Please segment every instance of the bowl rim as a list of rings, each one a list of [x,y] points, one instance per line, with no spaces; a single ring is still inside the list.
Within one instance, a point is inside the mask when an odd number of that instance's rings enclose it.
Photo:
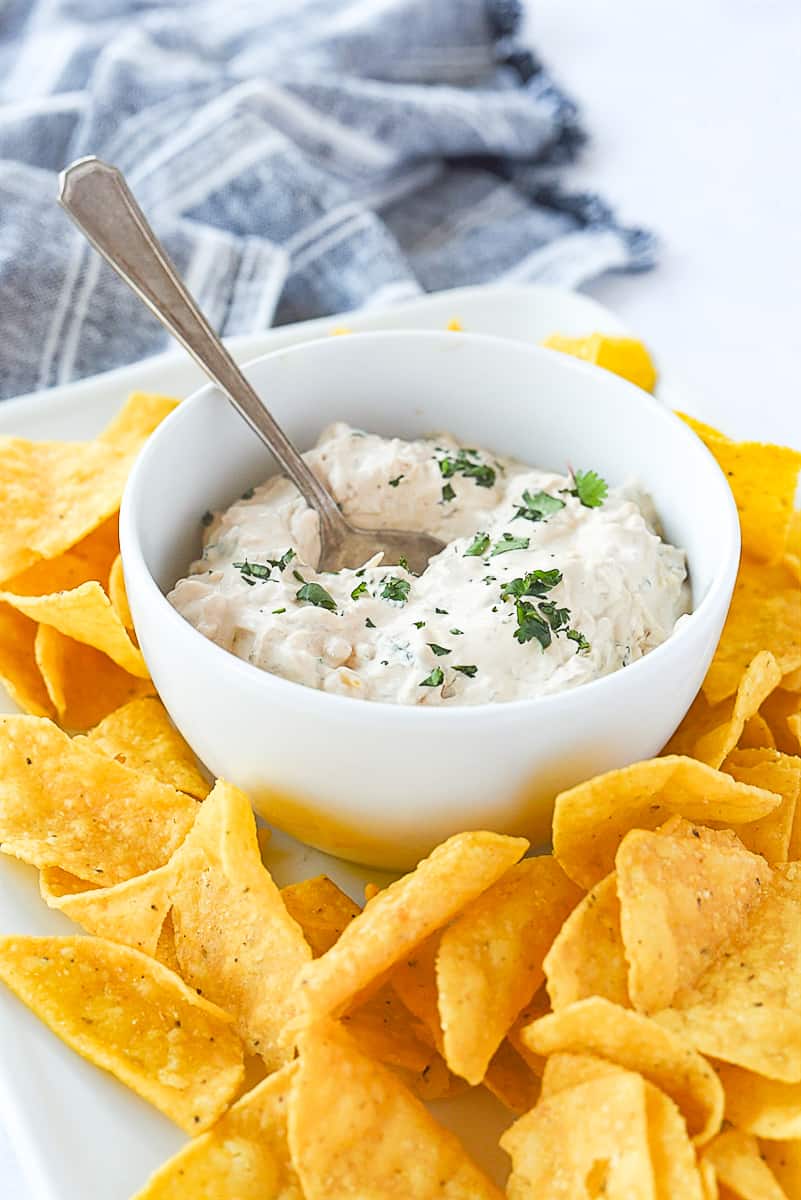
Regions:
[[[576,704],[576,697],[595,697],[600,704],[614,699],[615,691],[646,677],[646,672],[659,674],[662,663],[679,653],[689,637],[718,605],[724,593],[729,605],[739,565],[741,538],[739,518],[734,497],[716,460],[699,436],[672,410],[661,404],[655,397],[613,372],[604,372],[658,420],[672,424],[695,454],[700,450],[719,477],[721,502],[728,525],[728,546],[723,545],[720,564],[703,599],[665,641],[638,660],[608,674],[556,693],[499,702],[495,701],[449,707],[397,704],[325,692],[257,667],[205,637],[172,606],[154,578],[146,562],[137,531],[136,495],[162,433],[189,418],[195,407],[210,394],[219,390],[210,381],[189,396],[150,434],[129,475],[121,501],[119,532],[123,570],[134,569],[164,615],[164,637],[169,636],[169,628],[189,630],[198,643],[198,653],[209,653],[218,670],[230,670],[252,686],[278,690],[275,698],[295,707],[307,707],[311,713],[318,705],[330,715],[348,713],[362,720],[395,719],[406,724],[454,721],[495,721],[546,706],[552,714]],[[348,339],[322,338],[269,352],[241,364],[245,373],[265,361],[307,353],[311,347],[360,344],[365,345],[401,340],[429,341],[455,346],[454,333],[436,330],[368,330]],[[561,369],[589,379],[603,369],[547,347],[516,342],[498,335],[460,332],[457,340],[512,348],[534,356],[559,357]]]

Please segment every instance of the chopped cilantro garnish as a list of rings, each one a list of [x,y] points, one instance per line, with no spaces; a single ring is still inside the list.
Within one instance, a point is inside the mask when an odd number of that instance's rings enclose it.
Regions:
[[[568,639],[577,643],[577,653],[588,652],[591,648],[590,644],[584,635],[579,631],[575,629],[569,629],[565,635]]]
[[[537,569],[521,577],[508,581],[502,585],[501,594],[501,599],[518,598],[525,596],[542,597],[560,583],[563,575],[559,569],[553,569],[545,571]]]
[[[528,538],[518,538],[507,532],[505,532],[500,540],[494,544],[490,553],[490,557],[496,556],[510,551],[522,549],[528,549],[530,543]]]
[[[253,498],[254,494],[254,488],[250,486],[246,491],[242,493],[241,498],[242,500],[247,501]]]
[[[425,627],[426,623],[424,620],[414,621],[414,626],[418,629]]]
[[[489,488],[494,485],[496,476],[495,470],[487,464],[472,460],[478,459],[478,452],[473,449],[460,448],[454,457],[448,454],[441,459],[437,460],[442,476],[448,479],[459,473],[468,478],[472,478],[478,486]]]
[[[351,592],[351,599],[356,600],[367,593],[367,586],[366,581],[362,580]]]
[[[482,581],[487,585],[495,581],[497,577],[493,575],[488,575],[484,577]]]
[[[570,610],[567,608],[557,608],[553,601],[547,600],[543,600],[538,607],[539,612],[547,621],[552,631],[557,633],[563,631],[568,627],[570,619]]]
[[[384,580],[384,585],[380,595],[385,599],[402,603],[405,603],[408,598],[411,584],[407,581],[398,579],[394,577],[389,577]]]
[[[318,607],[321,607],[330,611],[336,611],[337,606],[335,601],[331,595],[320,585],[314,582],[310,582],[303,585],[296,594],[296,599],[306,602]]]
[[[454,665],[453,670],[464,674],[470,678],[474,678],[478,669],[476,665]]]
[[[458,636],[463,635],[464,631],[457,628],[453,628],[449,631],[453,636]]]
[[[591,508],[599,507],[607,497],[608,491],[608,485],[595,471],[577,471],[573,473],[573,479],[574,485],[572,489],[568,489],[569,494],[576,496],[583,506]]]
[[[390,487],[397,488],[402,479],[406,477],[402,473],[396,477],[388,481]]]
[[[436,666],[425,679],[420,682],[419,686],[432,687],[438,687],[444,682],[444,674],[442,669]]]
[[[398,560],[398,565],[404,570],[409,571],[409,564],[407,558],[404,556],[400,556]]]
[[[450,483],[446,483],[442,489],[442,501],[447,502],[452,501],[455,497],[456,493]]]
[[[201,519],[201,524],[205,527],[210,526],[213,521],[214,517],[212,511],[206,510],[203,515]]]
[[[287,611],[285,607],[283,607],[272,610],[272,614],[275,615],[283,614]]]
[[[246,561],[244,562],[234,562],[232,565],[239,570],[244,581],[253,587],[257,581],[265,581],[270,579],[272,567],[272,564],[251,563]]]
[[[365,572],[365,568],[361,568],[354,573],[357,578],[360,578],[364,576]]]
[[[524,601],[518,601],[516,605],[516,611],[518,626],[514,634],[519,643],[524,644],[533,639],[537,640],[545,650],[552,642],[551,631],[546,621],[541,618],[533,605]]]
[[[443,656],[451,654],[451,650],[435,643],[428,643],[429,647],[436,656]]]
[[[525,489],[520,504],[513,519],[522,518],[535,522],[542,520],[565,507],[564,501],[543,491],[539,491],[534,494]]]
[[[375,624],[369,616],[365,621],[365,626],[372,629],[376,628]]]
[[[293,577],[299,582],[303,584],[306,582],[304,578],[297,569],[293,569]]]
[[[449,615],[447,610],[437,607],[435,609],[435,613],[442,615]]]
[[[490,542],[489,535],[483,532],[477,532],[471,544],[464,553],[463,556],[474,556],[479,557],[485,553],[489,546]]]
[[[294,549],[293,550],[290,546],[278,560],[268,560],[272,565],[278,568],[279,572],[283,572],[287,565],[296,557]]]

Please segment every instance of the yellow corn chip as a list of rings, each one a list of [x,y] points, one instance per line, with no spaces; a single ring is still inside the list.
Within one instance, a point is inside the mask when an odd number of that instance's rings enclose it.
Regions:
[[[172,724],[164,707],[156,697],[142,697],[134,700],[111,713],[85,736],[77,740],[89,749],[113,759],[132,769],[148,774],[164,783],[201,800],[208,794],[210,787],[200,770],[198,761],[190,748]]]
[[[534,1022],[521,1032],[521,1037],[535,1051],[544,1055],[563,1052],[592,1055],[606,1059],[628,1070],[638,1072],[673,1099],[683,1114],[696,1143],[703,1144],[719,1130],[723,1114],[723,1089],[712,1067],[681,1037],[658,1025],[655,1021],[598,997],[580,1001]]]
[[[155,429],[180,403],[178,399],[157,394],[134,392],[129,397],[119,412],[99,436],[99,441],[127,454],[137,454],[146,440]]]
[[[158,960],[180,977],[180,966],[177,959],[175,948],[175,940],[171,910],[166,916],[160,934],[155,955]]]
[[[679,727],[665,749],[665,754],[688,754],[717,769],[727,756],[736,746],[749,719],[756,715],[761,705],[781,681],[781,672],[776,661],[770,653],[763,651],[756,655],[744,673],[734,698],[723,701],[714,707],[709,704],[703,692],[699,694]]]
[[[801,692],[801,668],[784,674],[781,683],[781,688],[784,690],[798,693]]]
[[[790,1141],[759,1141],[760,1154],[784,1190],[787,1200],[801,1200],[801,1139]]]
[[[612,873],[592,888],[565,921],[544,960],[544,966],[551,1005],[556,1010],[593,995],[598,995],[624,1007],[629,1007],[628,970],[620,927],[620,913],[615,874]]]
[[[112,562],[119,549],[118,534],[118,514],[114,513],[91,533],[57,557],[39,560],[32,567],[6,581],[6,590],[22,596],[38,596],[75,588],[88,581],[96,580],[103,584],[108,577]]]
[[[785,1083],[767,1078],[739,1067],[721,1063],[718,1067],[718,1073],[723,1084],[726,1101],[725,1115],[729,1122],[741,1130],[768,1139],[801,1139],[801,1082]]]
[[[522,1032],[528,1025],[551,1011],[551,1006],[546,988],[543,985],[522,1011],[509,1031],[508,1040],[517,1052],[524,1060],[538,1078],[542,1079],[546,1066],[546,1058],[536,1053],[523,1041]]]
[[[779,806],[781,798],[775,794],[733,780],[731,776],[689,758],[672,756],[645,761],[599,776],[557,796],[553,824],[554,853],[568,875],[581,886],[590,888],[613,870],[616,852],[624,835],[632,828],[656,829],[673,813],[703,824],[718,822],[734,828],[765,816]]]
[[[306,1200],[290,1157],[287,1138],[287,1122],[290,1090],[296,1067],[292,1062],[244,1094],[209,1131],[194,1139],[156,1172],[133,1200],[254,1200]]]
[[[457,834],[440,845],[409,874],[384,889],[344,931],[332,949],[306,967],[299,976],[297,984],[306,1018],[340,1013],[357,994],[409,954],[411,950],[497,880],[528,848],[527,840],[482,832]]]
[[[178,875],[173,895],[172,919],[177,959],[186,982],[233,1015],[237,1029],[250,1052],[261,1056],[270,1069],[281,1065],[292,1057],[292,1047],[281,1039],[293,1004],[292,985],[297,972],[312,956],[300,928],[286,910],[279,891],[262,862],[257,841],[254,816],[246,795],[220,780],[200,807],[195,825],[178,855]]]
[[[563,1200],[589,1200],[601,1196],[608,1200],[654,1200],[656,1193],[649,1146],[645,1081],[633,1073],[617,1072],[560,1091],[543,1100],[502,1135],[500,1144],[510,1155],[514,1164],[507,1188],[507,1200]]]
[[[37,664],[61,724],[72,731],[84,730],[95,725],[107,715],[132,699],[153,692],[153,682],[129,674],[98,650],[66,637],[50,626],[40,625],[37,630],[34,649]]]
[[[733,833],[689,825],[674,836],[632,829],[622,840],[616,856],[617,891],[620,903],[620,926],[628,965],[628,988],[633,1006],[647,1015],[669,1006],[678,992],[692,986],[722,945],[728,942],[767,893],[772,875],[764,859],[746,850]]]
[[[116,612],[125,628],[132,631],[134,627],[125,587],[123,568],[121,556],[118,554],[112,563],[108,578],[108,592],[109,598]]]
[[[718,462],[732,490],[739,513],[744,554],[768,564],[778,562],[784,554],[793,515],[794,500],[801,463],[801,453],[788,447],[751,442],[736,442],[680,413],[706,445]]]
[[[739,931],[730,949],[725,946],[693,986],[679,993],[670,1008],[656,1014],[654,1020],[685,1038],[701,1052],[777,1080],[789,1083],[801,1081],[801,863],[774,866],[773,879],[767,895]]]
[[[416,1074],[421,1074],[431,1067],[432,1061],[439,1056],[428,1043],[415,1035],[411,1015],[397,994],[389,985],[385,984],[361,1006],[342,1017],[342,1023],[365,1054],[390,1066],[396,1066]]]
[[[424,1107],[387,1069],[363,1056],[346,1033],[331,1021],[322,1021],[304,1030],[299,1039],[300,1058],[290,1100],[289,1117],[289,1146],[306,1200],[357,1200],[394,1196],[408,1200],[427,1200],[435,1195],[452,1200],[501,1200],[501,1193],[468,1157],[456,1137],[438,1125]]]
[[[801,839],[801,814],[798,810],[801,793],[801,759],[773,750],[738,750],[732,753],[723,765],[723,769],[739,781],[771,791],[782,796],[782,804],[771,813],[755,821],[738,827],[737,835],[747,848],[764,857],[771,864],[801,857],[801,840],[797,848],[793,843],[793,832],[797,825]]]
[[[443,1033],[444,1057],[450,1069],[474,1085],[481,1082],[493,1056],[520,1011],[544,980],[543,959],[563,922],[581,898],[581,893],[550,854],[525,860],[510,868],[501,879],[469,904],[442,935],[436,965],[439,1017]]]
[[[155,956],[163,924],[171,905],[171,894],[175,878],[175,867],[172,861],[163,866],[107,888],[92,888],[78,892],[65,890],[56,894],[64,884],[63,874],[55,879],[49,874],[54,868],[46,868],[40,879],[40,890],[49,907],[59,910],[91,934],[129,945],[151,956]]]
[[[43,900],[51,907],[58,907],[57,902],[63,897],[67,897],[100,889],[96,886],[58,867],[42,867],[39,877],[40,894]]]
[[[111,885],[162,865],[187,835],[199,808],[188,796],[81,747],[46,719],[27,716],[0,716],[0,845],[3,851],[39,867],[58,866],[90,882]]]
[[[55,716],[55,710],[35,658],[36,624],[6,604],[0,603],[0,682],[20,709],[37,716]]]
[[[513,1112],[521,1114],[530,1110],[538,1100],[540,1089],[540,1080],[529,1064],[506,1038],[495,1052],[482,1081],[483,1085],[503,1104]]]
[[[657,377],[655,366],[645,345],[639,339],[595,333],[584,337],[570,337],[558,334],[551,335],[542,342],[543,346],[565,353],[604,368],[628,380],[647,391],[653,392]]]
[[[746,668],[760,651],[768,651],[773,654],[783,676],[801,667],[801,590],[798,583],[783,566],[772,567],[742,559],[728,616],[717,651],[703,684],[703,692],[709,704],[716,705],[736,692]]]
[[[81,937],[8,937],[0,939],[0,979],[71,1048],[97,1066],[104,1068],[192,1134],[209,1127],[228,1105],[243,1076],[241,1046],[225,1013],[187,988],[180,979],[155,960],[127,946],[97,938]]]
[[[69,591],[37,596],[22,596],[9,592],[0,592],[0,601],[5,601],[32,620],[52,627],[66,636],[99,650],[124,670],[139,678],[148,678],[148,672],[140,650],[134,644],[100,584],[90,580]]]
[[[438,1000],[435,964],[440,942],[441,934],[436,932],[412,950],[405,960],[395,966],[390,975],[390,981],[405,1005],[427,1031],[431,1043],[442,1053],[444,1048],[438,1008]]]
[[[326,876],[322,875],[284,887],[281,891],[281,897],[288,912],[301,928],[314,956],[318,957],[326,952],[337,940],[344,929],[361,911],[358,905],[354,902]]]
[[[704,1151],[704,1160],[713,1166],[719,1183],[726,1187],[729,1195],[746,1200],[787,1200],[786,1194],[761,1156],[756,1138],[738,1130],[726,1130],[715,1138]]]
[[[762,706],[762,714],[767,721],[774,736],[777,749],[792,755],[801,755],[801,695],[779,688],[766,699]]]
[[[758,748],[775,748],[775,740],[767,722],[761,714],[757,713],[748,719],[745,723],[737,747],[741,749]]]
[[[595,1079],[626,1073],[624,1069],[604,1059],[589,1055],[564,1052],[558,1052],[551,1055],[546,1061],[542,1079],[541,1095],[544,1100],[559,1092],[577,1086]]]

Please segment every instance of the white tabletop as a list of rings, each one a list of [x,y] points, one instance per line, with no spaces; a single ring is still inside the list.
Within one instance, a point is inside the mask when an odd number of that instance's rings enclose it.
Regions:
[[[801,166],[797,152],[801,137],[797,54],[801,39],[801,8],[795,0],[621,0],[537,0],[529,25],[537,45],[565,87],[582,102],[593,137],[580,165],[569,170],[568,182],[604,192],[628,219],[650,225],[663,236],[661,267],[648,275],[605,278],[587,289],[625,318],[670,367],[671,376],[694,391],[725,390],[731,417],[726,426],[731,434],[801,445]],[[14,1170],[10,1139],[0,1130],[0,1195],[11,1200],[32,1200]]]

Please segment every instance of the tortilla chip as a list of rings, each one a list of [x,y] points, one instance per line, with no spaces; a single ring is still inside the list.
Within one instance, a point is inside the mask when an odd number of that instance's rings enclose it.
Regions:
[[[198,805],[185,794],[83,748],[46,719],[27,716],[0,716],[0,850],[39,867],[58,866],[92,883],[109,886],[162,865],[184,839],[198,812]]]
[[[564,1052],[592,1055],[603,1058],[628,1070],[638,1072],[673,1099],[683,1114],[696,1143],[704,1144],[720,1129],[723,1113],[723,1089],[712,1067],[682,1038],[648,1018],[598,997],[580,1001],[534,1022],[522,1031],[521,1036],[532,1049],[543,1055]]]
[[[173,895],[172,919],[177,959],[186,982],[233,1015],[237,1029],[249,1051],[262,1057],[270,1070],[282,1065],[292,1057],[292,1048],[283,1038],[284,1028],[294,1004],[293,981],[299,969],[312,957],[300,928],[286,910],[279,891],[262,862],[257,841],[254,818],[248,797],[221,779],[200,807],[195,825],[177,857],[177,879]]]
[[[156,949],[155,956],[160,962],[180,977],[180,965],[177,959],[175,948],[175,940],[171,910],[166,916],[159,937]]]
[[[628,988],[628,963],[625,956],[620,926],[620,909],[614,871],[591,889],[569,916],[558,933],[544,961],[548,992],[553,1009],[557,1010],[582,999],[598,995],[624,1007],[630,1007]]]
[[[121,557],[118,553],[111,566],[108,577],[108,594],[111,602],[124,627],[132,632],[134,627],[125,587],[123,567]]]
[[[431,1071],[433,1061],[440,1057],[426,1039],[416,1034],[414,1019],[390,984],[385,984],[362,1005],[341,1017],[342,1023],[365,1054],[389,1066],[398,1067],[415,1075],[424,1075]]]
[[[212,1125],[229,1103],[243,1076],[242,1049],[226,1014],[187,988],[179,978],[153,959],[129,947],[97,938],[83,937],[7,937],[0,939],[0,979],[67,1044],[95,1065],[110,1072],[189,1133],[198,1133]]]
[[[801,1082],[787,1083],[765,1078],[758,1074],[722,1062],[717,1069],[723,1085],[726,1099],[725,1118],[740,1130],[768,1139],[801,1139]]]
[[[584,1200],[602,1196],[607,1200],[654,1200],[656,1193],[649,1146],[645,1080],[632,1073],[616,1072],[558,1092],[543,1100],[502,1135],[500,1144],[512,1158],[513,1168],[507,1187],[507,1200],[559,1200],[567,1197]]]
[[[728,1194],[746,1200],[787,1200],[787,1196],[760,1154],[759,1146],[755,1137],[737,1130],[726,1130],[715,1138],[704,1151],[704,1160],[713,1166],[719,1183],[729,1189]]]
[[[761,1155],[784,1190],[787,1200],[801,1200],[801,1139],[791,1141],[760,1141],[759,1146]]]
[[[755,853],[760,854],[771,864],[801,857],[801,814],[799,808],[801,793],[801,759],[773,750],[738,750],[723,763],[723,769],[739,781],[771,791],[782,796],[782,804],[771,813],[755,821],[738,827],[738,836],[745,846]],[[793,834],[797,827],[799,838],[798,846],[794,845]]]
[[[321,875],[284,887],[281,891],[281,897],[288,912],[301,928],[314,957],[318,957],[331,948],[346,927],[361,911],[358,905],[354,902],[326,876]]]
[[[38,716],[55,717],[55,710],[35,658],[36,624],[6,604],[0,603],[0,682],[6,689],[10,697],[22,711]]]
[[[419,945],[415,947],[405,960],[395,966],[389,977],[392,985],[406,1006],[427,1031],[431,1043],[442,1053],[444,1049],[442,1032],[439,1017],[436,972],[436,962],[441,936],[440,932],[436,932]]]
[[[417,946],[499,878],[528,849],[528,840],[484,832],[456,834],[440,845],[410,873],[385,888],[344,931],[332,949],[301,971],[297,983],[305,1018],[311,1020],[324,1015],[341,1013],[352,999],[410,953]]]
[[[656,829],[674,813],[699,823],[719,822],[734,828],[765,816],[779,806],[781,798],[775,794],[734,781],[731,776],[687,757],[671,756],[648,760],[598,776],[557,796],[553,822],[554,853],[564,869],[580,886],[590,888],[612,872],[619,843],[631,828]]]
[[[581,898],[581,893],[550,854],[524,860],[511,868],[494,885],[470,903],[442,935],[436,965],[439,1017],[443,1033],[444,1057],[450,1069],[474,1085],[480,1083],[513,1021],[544,980],[543,959],[565,919]]]
[[[530,1048],[522,1039],[522,1032],[530,1023],[551,1012],[551,1005],[546,988],[543,986],[521,1012],[509,1031],[507,1039],[532,1070],[537,1077],[541,1079],[546,1069],[547,1059]]]
[[[651,1156],[655,1179],[657,1200],[704,1200],[704,1187],[696,1165],[696,1156],[688,1134],[686,1124],[677,1106],[661,1091],[650,1084],[646,1084],[646,1105]]]
[[[21,596],[38,596],[76,588],[87,581],[95,580],[103,584],[108,578],[112,563],[119,550],[118,531],[118,515],[116,512],[92,532],[69,549],[56,557],[37,561],[32,567],[6,581],[5,589]]]
[[[98,440],[102,443],[113,446],[119,451],[136,455],[153,430],[181,403],[178,399],[157,394],[136,391],[130,394],[122,408],[99,436]]]
[[[763,651],[756,655],[744,673],[734,698],[726,700],[715,706],[710,706],[703,692],[699,694],[665,749],[666,754],[688,754],[717,769],[727,756],[736,746],[743,732],[746,722],[757,713],[763,702],[778,685],[781,679],[781,672],[776,661],[769,652]]]
[[[88,581],[69,591],[37,596],[22,596],[9,592],[0,592],[0,599],[33,620],[56,629],[64,635],[101,651],[125,671],[139,678],[148,679],[149,675],[141,652],[134,644],[102,587],[97,581]]]
[[[752,442],[736,442],[684,415],[679,414],[698,435],[716,459],[731,488],[739,513],[744,554],[763,562],[774,563],[780,561],[784,554],[793,515],[794,500],[801,463],[801,453],[788,447]]]
[[[761,713],[768,723],[774,736],[777,748],[787,754],[794,755],[801,755],[801,695],[779,688],[766,699],[762,706]]]
[[[40,896],[51,907],[58,907],[57,902],[63,897],[68,897],[95,890],[99,890],[98,886],[80,878],[58,867],[42,867],[39,876]]]
[[[801,587],[783,566],[770,567],[744,558],[741,563],[728,616],[719,645],[701,689],[710,705],[716,705],[736,692],[747,666],[761,650],[772,653],[783,676],[801,667]]]
[[[40,892],[49,906],[62,912],[90,934],[131,946],[150,956],[155,956],[163,924],[171,905],[171,897],[175,876],[175,868],[172,862],[108,888],[92,888],[81,891],[60,890],[65,882],[62,875],[55,880],[47,873],[54,868],[46,868],[40,879]]]
[[[801,864],[792,863],[773,867],[773,879],[767,895],[742,926],[731,946],[722,951],[693,986],[677,994],[672,1007],[655,1015],[654,1020],[686,1039],[703,1053],[788,1084],[801,1080]]]
[[[722,946],[729,941],[767,893],[772,875],[763,857],[749,853],[730,830],[719,832],[681,822],[675,836],[633,829],[622,840],[615,859],[622,939],[629,965],[628,988],[633,1007],[647,1015],[669,1006],[678,992],[692,986]]]
[[[537,1101],[540,1093],[540,1079],[528,1063],[506,1038],[495,1052],[482,1081],[484,1087],[512,1112],[519,1114],[529,1111]]]
[[[73,731],[85,730],[95,725],[111,712],[138,696],[154,693],[152,681],[135,677],[120,668],[101,652],[64,636],[52,627],[40,625],[37,630],[34,649],[36,661],[61,725]]]
[[[775,748],[775,741],[767,721],[760,713],[756,713],[745,722],[737,747],[741,749],[756,748]]]
[[[557,1052],[547,1059],[542,1079],[542,1099],[548,1098],[557,1093],[596,1079],[626,1073],[623,1068],[604,1059],[589,1055]]]
[[[211,787],[201,772],[198,761],[190,748],[172,724],[161,702],[155,697],[142,697],[134,700],[111,713],[85,736],[77,740],[87,748],[114,759],[133,770],[141,771],[165,783],[198,799],[204,799]]]
[[[190,1142],[154,1174],[133,1200],[225,1200],[306,1200],[290,1157],[287,1136],[287,1124],[290,1090],[297,1065],[292,1063],[262,1081],[234,1104],[210,1130]]]
[[[455,1136],[438,1125],[422,1104],[389,1071],[360,1053],[346,1032],[327,1019],[304,1030],[299,1039],[300,1057],[289,1107],[289,1146],[306,1200],[363,1200],[367,1197],[402,1197],[406,1200],[427,1200],[434,1195],[471,1200],[501,1200],[501,1193],[469,1158]]]

